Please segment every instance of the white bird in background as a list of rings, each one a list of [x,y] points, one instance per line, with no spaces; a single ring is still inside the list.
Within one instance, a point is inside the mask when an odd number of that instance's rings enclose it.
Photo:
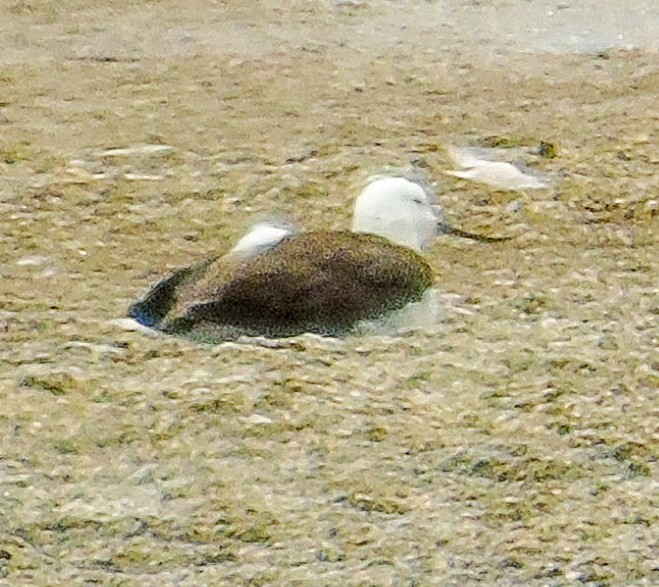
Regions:
[[[463,168],[463,170],[450,170],[443,172],[448,175],[488,185],[500,190],[520,191],[527,189],[542,189],[549,186],[549,181],[534,174],[529,173],[510,163],[501,161],[493,161],[487,157],[494,151],[488,151],[483,149],[448,146],[446,149],[449,156],[456,165]]]

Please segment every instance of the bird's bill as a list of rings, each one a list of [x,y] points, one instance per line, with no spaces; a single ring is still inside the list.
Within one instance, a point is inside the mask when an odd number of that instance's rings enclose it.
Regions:
[[[454,227],[444,221],[440,221],[438,224],[439,232],[442,234],[448,234],[481,242],[501,242],[509,240],[514,237],[495,237],[476,234]]]

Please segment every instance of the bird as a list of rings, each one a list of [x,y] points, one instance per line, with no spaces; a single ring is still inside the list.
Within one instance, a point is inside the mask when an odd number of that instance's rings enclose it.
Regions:
[[[488,185],[500,190],[520,191],[527,189],[542,189],[548,187],[549,183],[546,179],[534,174],[527,172],[516,165],[502,161],[495,161],[488,159],[489,154],[485,149],[469,148],[461,148],[449,145],[446,150],[453,163],[464,169],[458,170],[446,170],[444,174]]]
[[[174,272],[160,281],[128,309],[128,315],[143,325],[170,334],[211,342],[234,339],[240,336],[289,337],[309,332],[325,336],[343,336],[350,333],[358,323],[379,318],[420,300],[434,282],[433,271],[421,253],[439,233],[450,231],[440,208],[434,205],[426,189],[403,177],[377,177],[367,185],[355,201],[351,230],[325,230],[299,231],[291,225],[266,221],[255,224],[226,255],[215,255]]]
[[[246,234],[234,245],[229,254],[238,257],[248,258],[270,249],[278,243],[285,237],[299,232],[297,228],[289,222],[281,219],[269,219],[255,223]]]

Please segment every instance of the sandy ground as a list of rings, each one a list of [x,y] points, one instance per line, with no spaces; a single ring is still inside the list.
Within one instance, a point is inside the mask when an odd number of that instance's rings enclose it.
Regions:
[[[0,586],[303,585],[655,585],[659,583],[657,432],[659,307],[657,258],[659,61],[651,2],[638,11],[641,48],[629,49],[615,11],[604,18],[596,45],[614,32],[620,48],[566,55],[552,40],[569,18],[570,4],[491,2],[257,2],[115,2],[13,0],[2,5],[0,72]],[[435,332],[335,340],[305,336],[275,343],[248,341],[211,346],[126,330],[117,322],[130,302],[166,271],[228,247],[257,215],[287,214],[305,227],[345,228],[358,187],[374,172],[407,166],[412,158],[426,166],[451,221],[467,229],[517,238],[491,245],[444,236],[428,253],[445,304],[444,319]],[[551,189],[525,193],[497,192],[442,175],[450,166],[443,143],[502,147],[554,180]],[[556,144],[557,158],[537,157],[540,140]],[[511,5],[544,16],[511,17]]]

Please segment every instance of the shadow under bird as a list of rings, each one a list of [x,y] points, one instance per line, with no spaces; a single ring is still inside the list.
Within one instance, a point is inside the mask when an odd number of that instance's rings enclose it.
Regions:
[[[432,205],[427,193],[420,185],[401,177],[384,177],[372,181],[356,200],[351,231],[313,231],[298,233],[290,226],[266,222],[255,225],[228,254],[214,257],[174,272],[151,288],[144,297],[129,307],[128,315],[144,325],[166,333],[211,341],[225,340],[241,336],[289,337],[307,332],[331,336],[348,334],[358,322],[378,318],[421,299],[434,280],[431,268],[420,253],[438,233],[448,232],[482,240],[498,240],[484,238],[451,228],[443,219],[440,208]]]

